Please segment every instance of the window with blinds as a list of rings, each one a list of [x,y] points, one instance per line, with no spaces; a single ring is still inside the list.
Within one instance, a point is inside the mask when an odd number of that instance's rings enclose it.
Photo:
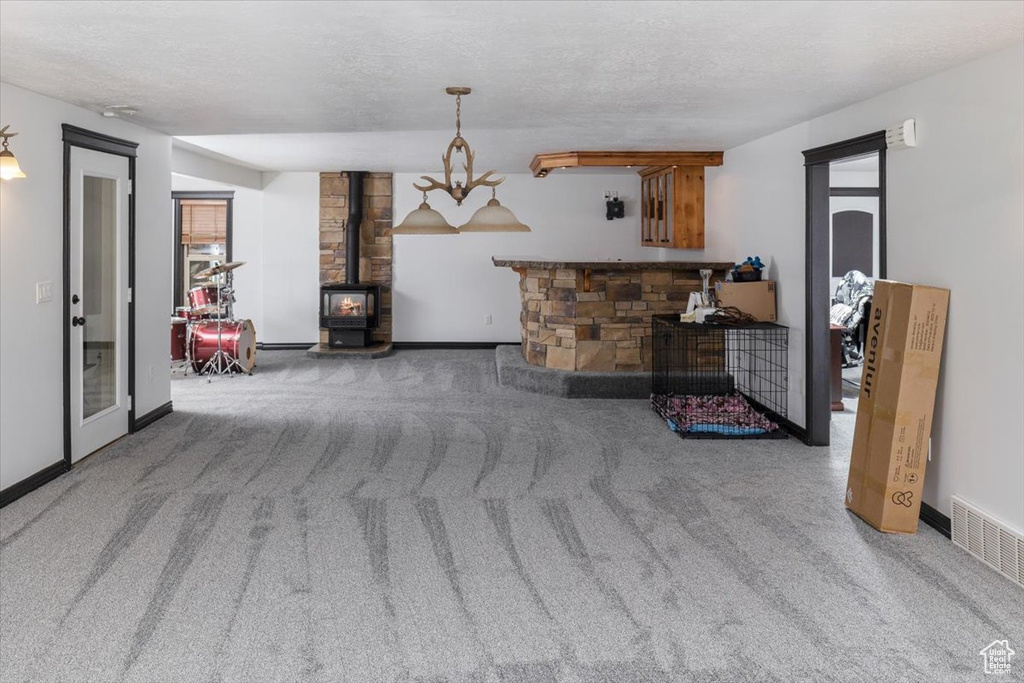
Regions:
[[[227,218],[227,202],[223,200],[191,200],[181,199],[180,203],[181,207],[181,241],[182,245],[226,243]]]

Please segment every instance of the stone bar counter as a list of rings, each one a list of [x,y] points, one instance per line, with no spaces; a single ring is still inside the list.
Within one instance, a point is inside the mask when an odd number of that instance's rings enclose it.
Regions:
[[[495,266],[511,268],[520,275],[522,352],[527,362],[532,365],[568,371],[637,372],[651,370],[652,326],[652,315],[685,312],[690,293],[702,290],[701,269],[712,269],[711,285],[724,279],[733,262],[564,261],[509,257],[491,257]]]

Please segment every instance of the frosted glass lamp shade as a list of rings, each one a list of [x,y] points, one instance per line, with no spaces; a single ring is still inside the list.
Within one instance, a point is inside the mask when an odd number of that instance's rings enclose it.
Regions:
[[[391,230],[391,235],[406,234],[458,234],[458,230],[447,222],[445,218],[438,212],[430,207],[425,200],[417,209],[413,211],[404,219],[402,223]]]
[[[21,169],[13,153],[6,149],[0,152],[0,179],[6,180],[16,178],[26,178],[25,174]]]
[[[521,223],[509,209],[501,205],[497,199],[492,197],[485,206],[477,210],[466,224],[459,227],[459,232],[529,232],[532,230],[526,225]]]

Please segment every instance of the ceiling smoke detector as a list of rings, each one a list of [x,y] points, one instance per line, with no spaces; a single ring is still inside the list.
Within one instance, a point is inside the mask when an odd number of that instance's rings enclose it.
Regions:
[[[107,106],[104,106],[101,113],[104,117],[111,118],[127,118],[132,116],[138,112],[137,108],[129,105],[111,105]]]

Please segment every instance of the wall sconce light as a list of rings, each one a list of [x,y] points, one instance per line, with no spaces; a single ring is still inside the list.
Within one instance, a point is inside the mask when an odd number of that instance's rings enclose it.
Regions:
[[[605,191],[606,211],[606,216],[607,220],[620,219],[624,218],[624,203],[619,197],[617,191]]]
[[[14,155],[8,148],[8,139],[15,136],[19,133],[8,133],[7,131],[10,125],[0,128],[0,137],[2,137],[2,151],[0,151],[0,179],[6,180],[16,178],[25,178],[26,174],[21,170],[17,160]]]

